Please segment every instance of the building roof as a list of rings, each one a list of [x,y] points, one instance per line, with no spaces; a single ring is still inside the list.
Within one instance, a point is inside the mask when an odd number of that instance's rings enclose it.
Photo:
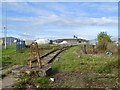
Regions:
[[[81,39],[77,38],[79,39],[70,38],[67,38],[63,39],[59,39],[53,40],[57,42],[68,41],[79,41],[88,42],[88,40],[83,39]]]

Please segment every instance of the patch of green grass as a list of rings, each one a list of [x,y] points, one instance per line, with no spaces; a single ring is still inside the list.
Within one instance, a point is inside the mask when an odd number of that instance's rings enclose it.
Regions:
[[[39,88],[46,88],[47,87],[48,89],[50,81],[48,77],[38,77],[36,80],[37,84],[38,82]]]
[[[64,55],[63,53],[60,59],[60,60],[53,64],[52,68],[58,70],[56,69],[61,70],[72,70],[78,66],[79,65],[80,65],[79,61],[80,62],[76,56],[75,54],[75,50],[79,47],[75,47],[77,46],[71,48],[65,52],[64,51]]]
[[[22,64],[27,64],[27,60],[28,60],[30,56],[29,53],[29,49],[27,48],[22,49],[20,52],[16,52],[15,46],[11,46],[7,47],[7,49],[3,49],[2,58],[2,63],[3,67],[8,66],[19,64],[22,65],[20,64],[24,65]],[[10,48],[9,49],[9,47],[10,47]]]
[[[5,68],[9,66],[16,65],[27,65],[29,63],[30,55],[30,49],[29,48],[25,48],[21,50],[18,52],[16,52],[16,45],[9,45],[11,46],[7,46],[7,49],[3,49],[2,52],[2,64],[3,68]],[[58,47],[59,46],[53,45],[40,45],[39,48],[40,56],[41,56],[49,52]]]
[[[26,85],[30,80],[31,79],[27,76],[23,76],[17,80],[19,81],[14,85],[16,89],[17,88],[24,88]]]
[[[3,58],[2,56],[2,61],[3,59],[2,64],[5,65],[7,64],[7,65],[12,63],[11,58],[8,56],[4,56]]]
[[[2,55],[7,55],[12,54],[16,52],[16,48],[15,45],[9,45],[9,47],[8,45],[6,49],[2,49]]]
[[[39,77],[34,74],[35,75],[31,75],[25,74],[23,76],[19,78],[17,82],[14,86],[14,88],[25,88],[29,86],[30,85],[35,86],[33,87],[40,88],[41,90],[41,88],[45,89],[43,88],[49,88],[49,86],[50,82],[49,77]]]
[[[101,73],[111,73],[112,72],[112,68],[110,66],[106,65],[103,65],[99,66],[97,69],[96,67],[96,72]]]
[[[111,60],[111,61],[105,64],[101,65],[100,64],[97,68],[96,66],[96,72],[101,73],[110,73],[114,72],[115,73],[118,72],[118,68],[117,70],[118,66],[118,61],[116,60]],[[115,71],[116,71],[117,72],[115,72]]]

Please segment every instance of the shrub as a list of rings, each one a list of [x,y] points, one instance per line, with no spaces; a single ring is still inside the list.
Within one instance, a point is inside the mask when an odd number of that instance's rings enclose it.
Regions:
[[[112,41],[109,35],[108,36],[106,32],[102,32],[100,33],[99,33],[97,37],[98,41],[98,49],[101,50],[106,51],[108,43],[111,43]]]

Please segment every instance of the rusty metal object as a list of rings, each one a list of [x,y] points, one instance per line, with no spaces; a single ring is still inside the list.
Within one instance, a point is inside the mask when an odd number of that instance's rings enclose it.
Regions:
[[[38,63],[39,68],[42,68],[42,64],[40,58],[39,49],[38,51],[38,46],[37,42],[32,42],[30,46],[30,62],[29,67],[32,68],[32,65],[33,55],[36,55]]]

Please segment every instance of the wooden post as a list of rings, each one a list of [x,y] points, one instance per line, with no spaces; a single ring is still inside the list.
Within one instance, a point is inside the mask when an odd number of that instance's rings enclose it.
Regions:
[[[86,45],[84,45],[84,50],[85,54],[87,54],[86,47]]]

